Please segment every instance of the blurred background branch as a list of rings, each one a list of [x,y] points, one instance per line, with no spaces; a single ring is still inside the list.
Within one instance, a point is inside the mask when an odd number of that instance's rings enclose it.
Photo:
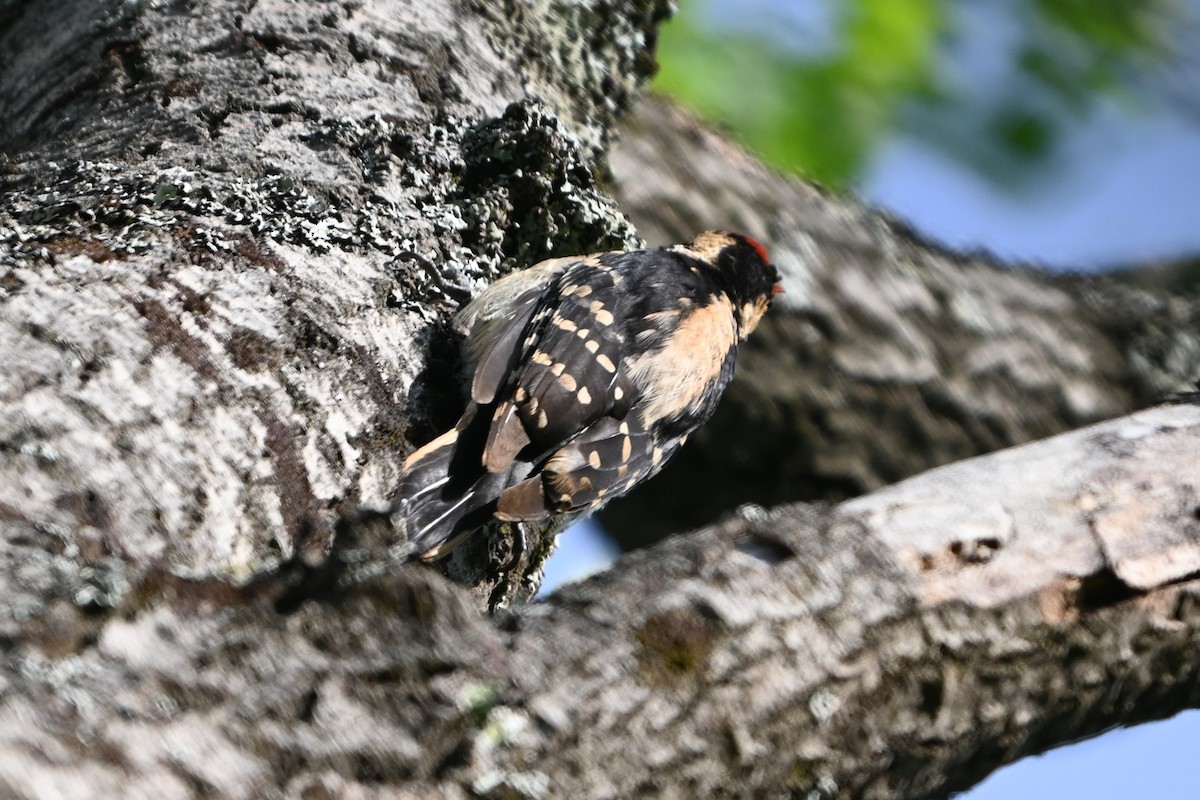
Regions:
[[[886,138],[897,133],[915,137],[1001,185],[1015,188],[1038,179],[1072,127],[1081,124],[1102,101],[1115,100],[1143,109],[1166,98],[1166,85],[1148,93],[1140,90],[1184,65],[1175,61],[1194,50],[1182,35],[1189,17],[1177,0],[1083,2],[1079,0],[989,0],[960,4],[945,0],[859,0],[789,3],[772,0],[693,0],[663,29],[658,51],[662,67],[653,85],[722,125],[770,164],[841,188],[861,179]]]

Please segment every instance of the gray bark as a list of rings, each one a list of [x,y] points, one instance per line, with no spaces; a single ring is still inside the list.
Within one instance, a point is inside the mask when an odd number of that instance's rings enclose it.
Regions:
[[[1200,443],[1200,405],[1162,407],[1035,444],[952,465],[834,508],[747,509],[713,528],[625,556],[612,570],[527,609],[502,630],[487,623],[459,591],[429,570],[409,568],[321,592],[281,615],[279,580],[236,590],[221,581],[188,581],[160,571],[125,593],[121,606],[97,614],[64,597],[25,623],[8,656],[0,718],[0,788],[14,797],[156,796],[325,797],[938,797],[967,786],[1004,761],[1119,724],[1160,717],[1200,702],[1200,581],[1200,527],[1195,466]]]
[[[446,568],[466,589],[421,566],[393,564],[388,521],[355,511],[388,498],[405,454],[452,423],[462,405],[450,313],[496,274],[543,257],[637,244],[639,236],[595,178],[618,111],[647,71],[660,3],[295,3],[109,4],[8,1],[0,6],[0,105],[4,187],[0,218],[0,795],[20,797],[314,797],[933,796],[968,785],[1013,756],[1196,704],[1197,407],[1177,404],[930,474],[837,506],[752,510],[624,559],[609,572],[531,608],[489,620],[479,609],[533,590],[546,542],[513,575],[500,572],[505,532],[478,537]],[[688,448],[707,460],[744,441],[729,465],[783,464],[778,484],[827,477],[824,490],[771,489],[833,500],[939,463],[1121,412],[1196,373],[1195,301],[1158,289],[1049,278],[943,254],[861,207],[767,172],[696,126],[665,113],[657,146],[693,152],[688,224],[764,230],[789,278],[789,300],[748,353],[731,404],[747,418]],[[612,161],[623,201],[647,236],[665,235],[641,201],[619,153]],[[666,180],[667,151],[643,155],[644,191]],[[720,507],[755,498],[726,474]],[[787,421],[800,407],[825,409],[812,425]]]
[[[447,320],[454,308],[503,270],[551,256],[634,245],[637,237],[609,198],[597,191],[589,166],[617,107],[645,72],[656,2],[528,12],[524,4],[465,4],[218,2],[206,6],[61,2],[8,4],[0,51],[7,55],[0,90],[7,170],[0,224],[5,297],[0,324],[5,361],[0,411],[0,480],[6,525],[87,542],[92,554],[136,566],[164,562],[187,574],[251,575],[306,541],[320,552],[339,513],[389,497],[408,444],[450,426],[462,407]],[[489,549],[464,552],[457,574],[488,589]],[[578,56],[584,30],[609,44]]]
[[[1137,275],[1055,276],[1027,266],[999,265],[983,254],[951,253],[854,200],[775,174],[685,112],[654,98],[639,103],[623,123],[611,160],[615,197],[650,244],[672,242],[714,221],[762,238],[783,271],[786,291],[739,358],[738,377],[715,416],[655,481],[654,489],[611,506],[602,519],[626,546],[703,524],[739,501],[764,504],[849,498],[933,467],[1068,430],[1140,408],[1200,377],[1200,312],[1194,271],[1156,272],[1153,282]]]

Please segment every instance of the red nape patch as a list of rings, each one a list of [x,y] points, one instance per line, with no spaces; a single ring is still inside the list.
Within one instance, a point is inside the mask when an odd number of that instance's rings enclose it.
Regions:
[[[758,241],[748,236],[743,236],[744,240],[754,249],[762,260],[767,263],[771,262],[765,247]]]

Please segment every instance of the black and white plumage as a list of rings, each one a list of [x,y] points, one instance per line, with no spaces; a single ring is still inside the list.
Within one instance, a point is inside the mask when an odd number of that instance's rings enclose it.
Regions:
[[[657,473],[698,426],[709,418],[733,374],[736,353],[780,289],[778,273],[760,244],[740,234],[705,232],[684,246],[553,259],[499,280],[459,313],[459,322],[471,331],[465,349],[472,376],[470,403],[457,425],[407,458],[396,499],[396,509],[417,554],[428,561],[439,557],[489,520],[538,521],[555,514],[592,510]]]

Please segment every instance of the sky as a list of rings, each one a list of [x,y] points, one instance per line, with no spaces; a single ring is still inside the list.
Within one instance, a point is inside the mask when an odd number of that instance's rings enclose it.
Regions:
[[[864,200],[908,221],[923,234],[955,248],[987,250],[1004,261],[1033,262],[1057,269],[1088,270],[1200,255],[1200,115],[1194,113],[1200,98],[1200,69],[1196,71],[1190,103],[1150,103],[1140,108],[1104,100],[1064,137],[1052,178],[1041,182],[1036,190],[1009,194],[913,138],[893,135],[877,152],[855,190]],[[1132,797],[1200,798],[1200,711],[1188,711],[1168,721],[1119,730],[1008,765],[971,790],[958,795],[959,800],[1059,800],[1076,797],[1091,800],[1127,800]],[[563,534],[560,549],[547,564],[544,591],[605,566],[620,552],[589,520]],[[1200,20],[1200,0],[1182,0],[1195,11]],[[987,20],[973,19],[969,24],[987,27]],[[987,43],[978,49],[986,62]],[[996,26],[996,38],[1004,35],[1003,26]],[[638,491],[654,491],[651,483]]]

